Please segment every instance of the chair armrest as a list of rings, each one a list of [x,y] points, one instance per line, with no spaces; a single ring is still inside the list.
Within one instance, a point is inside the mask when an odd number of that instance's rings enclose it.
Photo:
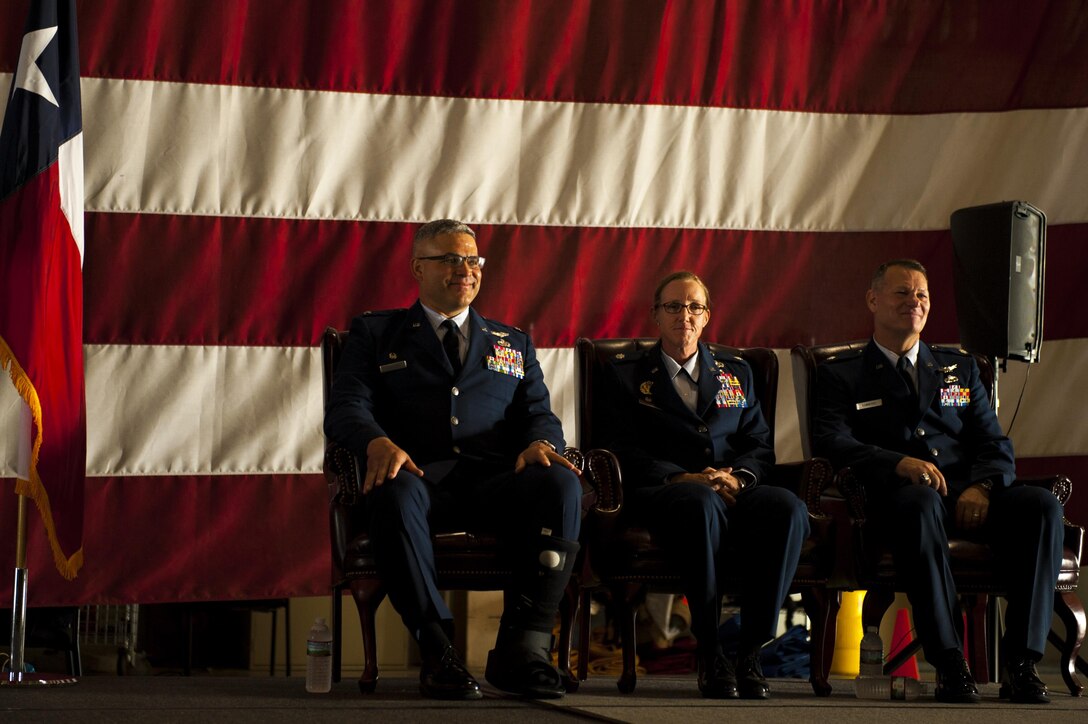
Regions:
[[[346,449],[337,445],[329,445],[326,450],[324,464],[324,474],[329,487],[330,501],[347,506],[353,506],[358,502],[361,488],[361,482],[359,466],[356,456]]]
[[[598,497],[596,489],[585,473],[586,456],[579,449],[572,447],[566,447],[562,453],[563,457],[575,467],[580,473],[580,482],[582,490],[581,503],[581,514],[584,519],[588,512],[594,508]]]
[[[1071,495],[1072,489],[1072,483],[1070,479],[1063,475],[1048,476],[1033,478],[1019,478],[1012,484],[1017,485],[1029,485],[1046,488],[1050,490],[1064,507]]]
[[[583,484],[588,483],[596,493],[596,500],[584,518],[582,530],[584,556],[581,577],[584,585],[594,586],[598,579],[595,573],[595,562],[601,551],[608,551],[616,537],[618,522],[623,500],[622,478],[619,462],[612,452],[602,449],[593,449],[585,453],[585,465],[583,473]]]
[[[854,526],[863,526],[866,521],[866,514],[865,510],[866,496],[864,488],[850,467],[846,467],[840,470],[835,474],[834,481],[835,486],[846,501],[847,510]]]
[[[834,480],[833,468],[828,460],[821,458],[812,458],[796,463],[780,463],[773,467],[769,484],[789,489],[797,495],[807,506],[810,516],[816,518],[827,518],[821,506],[821,496]]]
[[[585,476],[596,491],[597,498],[592,510],[595,516],[611,518],[618,515],[622,507],[623,499],[622,476],[618,460],[612,452],[602,449],[591,449],[586,455]]]
[[[829,494],[835,479],[833,468],[828,460],[821,458],[814,458],[798,463],[776,464],[767,483],[793,491],[807,506],[810,524],[809,549],[810,558],[817,563],[819,573],[826,577],[826,586],[836,589],[850,589],[856,581],[856,568],[854,552],[854,529],[844,501],[840,496]]]

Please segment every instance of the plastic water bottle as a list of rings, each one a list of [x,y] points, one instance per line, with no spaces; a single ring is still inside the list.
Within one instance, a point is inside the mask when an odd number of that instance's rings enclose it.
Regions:
[[[859,668],[859,675],[855,681],[855,692],[858,699],[890,699],[891,693],[890,678],[884,675],[883,668],[883,644],[876,626],[868,626],[860,643]]]
[[[922,685],[916,679],[898,676],[894,677],[882,676],[878,677],[864,676],[858,676],[855,681],[855,689],[857,698],[875,700],[916,700],[922,695]]]
[[[324,617],[317,617],[309,632],[307,643],[307,658],[306,691],[310,693],[326,693],[331,690],[332,680],[332,648],[333,644],[332,635]]]
[[[879,634],[879,630],[874,626],[868,626],[860,644],[859,675],[863,677],[884,677],[883,667],[884,661],[883,643]]]

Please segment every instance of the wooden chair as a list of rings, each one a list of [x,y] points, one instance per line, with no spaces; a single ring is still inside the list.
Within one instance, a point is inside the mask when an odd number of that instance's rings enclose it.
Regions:
[[[950,564],[966,619],[964,636],[972,670],[979,684],[991,681],[996,662],[995,653],[988,645],[988,608],[992,610],[994,597],[1006,595],[1006,587],[988,544],[949,536]],[[900,587],[890,553],[874,542],[878,535],[866,524],[864,489],[848,468],[838,472],[839,487],[846,496],[855,534],[850,563],[854,568],[855,589],[867,591],[862,612],[863,626],[878,625]],[[1084,689],[1076,674],[1078,652],[1085,636],[1086,622],[1085,611],[1076,593],[1084,530],[1066,520],[1063,560],[1057,586],[1054,608],[1065,627],[1064,638],[1052,630],[1047,638],[1061,650],[1063,678],[1072,695],[1079,696]],[[818,366],[842,354],[864,348],[868,340],[810,347],[796,346],[791,352],[804,455],[811,455],[813,421],[816,405],[816,376]],[[1064,506],[1071,493],[1072,483],[1064,475],[1045,478],[1016,480],[1015,484],[1038,485],[1048,488]],[[992,398],[994,374],[990,360],[975,354],[982,381]],[[893,671],[918,651],[920,643],[916,640],[886,664],[885,671]]]
[[[826,460],[809,460],[802,463],[776,466],[770,483],[792,489],[808,506],[812,532],[803,549],[792,587],[799,592],[812,623],[811,683],[816,694],[826,696],[832,690],[827,681],[833,648],[835,615],[839,600],[835,585],[835,521],[821,511],[820,494],[832,479],[832,469]],[[681,582],[673,564],[646,529],[624,524],[620,515],[591,531],[591,565],[601,586],[608,588],[621,611],[618,625],[622,648],[622,673],[617,685],[622,693],[630,693],[636,686],[635,646],[635,606],[646,591],[682,593]],[[604,393],[598,375],[618,354],[629,354],[653,347],[656,338],[591,340],[583,338],[577,341],[580,378],[580,442],[583,449],[597,449],[614,420],[608,409],[602,409]],[[710,348],[742,357],[754,368],[756,392],[773,435],[779,365],[773,351],[762,348],[738,349],[712,344]],[[613,456],[597,459],[596,479],[622,495],[621,469]],[[587,678],[588,628],[584,626],[579,649],[579,680]],[[738,580],[726,580],[725,585],[732,591],[740,590]]]
[[[364,654],[364,669],[358,681],[362,693],[374,692],[378,677],[375,622],[376,611],[386,593],[378,576],[370,538],[357,512],[361,496],[360,464],[352,453],[330,441],[326,441],[324,469],[329,491],[330,535],[332,566],[333,681],[340,681],[342,658],[342,598],[345,591],[350,591],[355,601],[362,630]],[[477,531],[441,531],[433,537],[439,588],[450,590],[504,590],[513,573],[503,553],[503,547],[497,536]],[[579,600],[578,587],[587,576],[583,570],[586,556],[584,549],[560,608],[561,632],[559,644],[559,667],[568,689],[578,687],[569,674],[571,631]],[[349,333],[328,327],[322,336],[322,361],[325,401],[330,393],[335,369]],[[606,495],[600,499],[587,474],[583,479],[583,520],[587,511],[610,506]],[[563,454],[580,469],[587,465],[585,457],[575,448],[567,448]]]

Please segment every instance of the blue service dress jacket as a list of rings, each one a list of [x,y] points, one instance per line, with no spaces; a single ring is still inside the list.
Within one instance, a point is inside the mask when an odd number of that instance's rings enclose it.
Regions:
[[[700,472],[706,468],[743,468],[751,472],[757,482],[762,481],[774,465],[773,439],[755,394],[751,366],[738,356],[713,352],[703,343],[698,344],[699,390],[696,412],[689,410],[676,391],[661,357],[662,351],[660,342],[652,348],[613,360],[612,400],[609,414],[615,415],[615,439],[607,441],[623,465],[625,487],[640,487],[664,484],[670,475],[686,472]]]
[[[364,460],[368,443],[384,435],[408,453],[415,463],[429,472],[453,468],[442,463],[460,461],[482,463],[488,467],[513,469],[517,456],[535,440],[546,440],[561,450],[564,444],[560,420],[550,410],[549,394],[529,335],[516,328],[485,318],[471,308],[466,323],[471,329],[466,356],[460,373],[457,377],[419,301],[408,309],[368,312],[356,317],[337,370],[325,417],[325,434]]]
[[[989,478],[996,486],[1010,486],[1015,476],[1012,444],[1002,431],[980,378],[978,366],[972,356],[961,349],[920,345],[917,366],[919,395],[915,398],[895,368],[871,339],[865,349],[848,352],[818,367],[817,404],[813,434],[814,454],[829,458],[836,468],[850,466],[872,495],[908,483],[894,474],[895,465],[905,456],[926,460],[937,466],[949,485],[949,500],[955,500],[968,486]]]

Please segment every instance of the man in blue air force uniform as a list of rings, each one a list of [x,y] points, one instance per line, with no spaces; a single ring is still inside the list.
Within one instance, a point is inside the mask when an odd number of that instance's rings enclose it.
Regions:
[[[1051,492],[1034,486],[1011,486],[1015,477],[1013,449],[991,408],[974,359],[962,350],[931,347],[919,341],[930,307],[926,271],[914,260],[894,260],[879,267],[865,296],[874,320],[874,336],[866,348],[820,366],[818,373],[818,393],[814,435],[815,454],[830,458],[835,467],[850,466],[865,486],[868,513],[884,533],[913,609],[914,620],[927,659],[937,667],[937,700],[972,703],[980,698],[964,656],[956,619],[956,589],[949,569],[947,531],[950,527],[991,543],[1008,577],[1009,589],[1004,648],[1008,682],[1001,692],[1019,702],[1046,703],[1048,694],[1034,667],[1044,651],[1052,617],[1054,589],[1062,559],[1062,510]]]
[[[489,655],[485,677],[498,688],[527,696],[558,697],[564,692],[549,656],[554,619],[579,546],[581,487],[574,467],[557,452],[564,443],[560,422],[550,409],[549,396],[532,342],[525,333],[481,316],[469,306],[479,291],[485,259],[479,256],[473,229],[449,219],[430,222],[416,231],[410,269],[419,286],[419,301],[408,309],[366,313],[354,319],[326,411],[325,434],[366,461],[363,505],[380,573],[392,603],[420,647],[422,655],[421,690],[426,697],[476,700],[482,692],[452,646],[452,616],[436,587],[431,530],[489,529],[498,533],[509,543],[515,574],[507,600],[517,602],[504,611],[495,648]]]
[[[774,463],[773,441],[753,389],[752,372],[747,362],[730,355],[715,355],[698,339],[710,317],[709,293],[702,281],[689,271],[667,275],[655,292],[652,311],[660,332],[660,343],[644,353],[614,360],[610,412],[617,421],[614,438],[607,442],[622,463],[626,513],[635,524],[645,526],[678,563],[692,618],[692,631],[698,643],[698,686],[704,697],[767,699],[770,690],[759,664],[759,649],[776,635],[779,610],[789,588],[808,529],[807,508],[792,492],[764,484]],[[742,581],[741,641],[736,665],[725,658],[717,635],[722,599],[719,581],[728,569],[739,570]]]

